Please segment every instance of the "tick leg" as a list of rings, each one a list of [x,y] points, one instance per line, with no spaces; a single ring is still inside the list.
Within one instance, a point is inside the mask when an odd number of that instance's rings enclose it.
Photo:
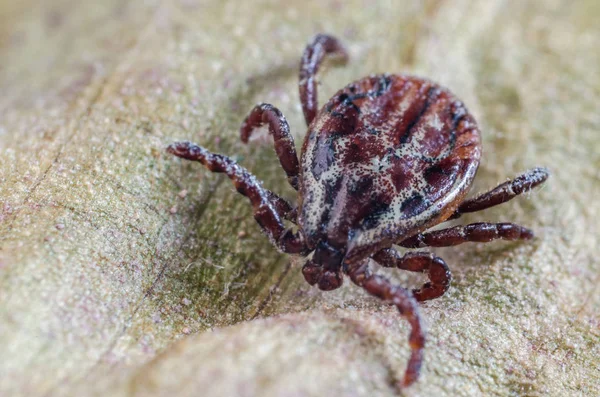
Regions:
[[[293,208],[291,204],[286,200],[271,191],[267,189],[262,189],[265,190],[272,205],[279,216],[293,223],[297,224],[297,208]]]
[[[418,234],[402,241],[398,245],[408,248],[437,247],[443,247],[452,246],[468,242],[489,242],[496,239],[511,240],[527,240],[532,239],[534,235],[532,231],[519,225],[508,223],[475,223],[424,233]]]
[[[549,176],[549,171],[544,168],[535,168],[525,172],[512,180],[501,184],[488,192],[471,199],[464,201],[450,218],[451,219],[459,218],[462,214],[480,211],[506,202],[521,194],[530,190],[546,181]]]
[[[421,301],[430,300],[441,296],[448,290],[451,280],[451,273],[445,261],[431,253],[423,252],[408,252],[403,256],[393,249],[385,249],[375,254],[372,258],[383,267],[396,267],[399,269],[417,272],[427,273],[430,281],[424,284],[422,288],[412,290],[413,295],[417,301]]]
[[[168,152],[182,158],[200,162],[213,172],[224,173],[232,180],[238,192],[246,196],[250,201],[253,207],[255,219],[274,245],[283,252],[304,255],[308,253],[308,249],[304,241],[302,234],[293,232],[284,228],[280,215],[277,210],[278,206],[285,206],[284,201],[273,200],[274,194],[263,188],[258,180],[244,168],[228,157],[210,152],[204,148],[189,142],[177,142],[172,144],[167,148]]]
[[[379,275],[372,275],[369,270],[367,260],[347,269],[347,273],[353,282],[357,285],[363,288],[370,294],[379,298],[387,303],[395,305],[403,317],[405,317],[411,326],[411,332],[409,338],[409,342],[411,349],[411,355],[400,387],[406,387],[410,385],[418,378],[422,362],[425,339],[424,331],[422,327],[417,302],[409,291],[401,287],[392,285],[389,280]]]
[[[289,124],[282,113],[275,107],[269,104],[261,103],[255,107],[245,119],[240,129],[241,139],[246,144],[254,129],[268,123],[270,133],[273,137],[274,141],[275,150],[282,166],[287,175],[288,180],[294,189],[298,190],[299,176],[300,168],[293,137],[290,132]]]
[[[323,34],[319,34],[314,39],[306,48],[301,59],[299,78],[299,88],[300,98],[304,115],[307,125],[311,123],[317,114],[318,108],[318,100],[316,75],[321,64],[326,55],[336,55],[345,63],[348,58],[348,54],[346,50],[339,41],[335,37]]]

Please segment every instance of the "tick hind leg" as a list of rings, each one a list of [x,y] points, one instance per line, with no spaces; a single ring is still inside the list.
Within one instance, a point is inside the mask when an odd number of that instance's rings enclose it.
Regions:
[[[348,53],[339,40],[332,36],[319,34],[314,39],[306,48],[301,59],[299,77],[299,91],[302,108],[307,125],[311,123],[317,114],[318,108],[317,82],[316,75],[322,62],[327,55],[335,55],[339,57],[341,61],[345,63],[348,58]]]
[[[392,285],[389,280],[379,275],[372,275],[368,267],[368,260],[350,267],[347,272],[351,280],[357,285],[363,288],[370,294],[379,298],[387,303],[395,305],[402,316],[406,318],[411,327],[409,342],[411,349],[411,354],[404,377],[400,385],[400,388],[411,385],[419,376],[420,370],[422,364],[425,339],[424,331],[422,327],[417,302],[409,291],[401,287]]]
[[[408,252],[403,256],[393,249],[385,249],[373,255],[372,259],[382,266],[390,268],[396,267],[396,268],[413,272],[417,272],[426,273],[430,281],[426,283],[419,289],[412,290],[414,296],[417,301],[424,301],[434,299],[443,295],[449,288],[452,276],[450,271],[447,265],[443,259],[427,252]]]
[[[464,201],[450,218],[451,219],[459,218],[462,214],[474,212],[483,210],[506,202],[521,194],[530,190],[546,181],[549,175],[548,169],[542,168],[534,168],[518,176],[511,181],[503,183],[491,190],[472,199]]]
[[[398,243],[401,247],[410,248],[435,247],[445,247],[452,246],[468,242],[488,242],[499,239],[506,240],[527,240],[532,239],[534,235],[531,230],[516,224],[510,223],[475,223],[471,224],[458,226],[415,235]]]
[[[254,129],[263,125],[267,124],[269,128],[269,133],[273,136],[274,142],[274,147],[282,167],[286,173],[288,181],[293,188],[298,190],[300,167],[293,137],[290,132],[289,124],[282,113],[275,106],[265,103],[261,103],[254,108],[246,118],[243,123],[240,130],[241,140],[245,143],[247,143]]]
[[[289,209],[291,212],[291,206],[273,193],[263,188],[256,178],[244,168],[228,157],[210,152],[206,149],[189,142],[176,142],[167,148],[168,152],[182,158],[200,162],[213,172],[224,173],[231,179],[238,191],[249,199],[253,207],[255,219],[276,247],[284,252],[294,254],[307,254],[307,248],[302,235],[285,229],[281,219],[282,215],[280,211]]]

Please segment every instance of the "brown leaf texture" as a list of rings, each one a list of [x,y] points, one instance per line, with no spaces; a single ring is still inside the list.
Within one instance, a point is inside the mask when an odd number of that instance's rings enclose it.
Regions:
[[[455,279],[446,296],[420,307],[429,333],[420,381],[403,393],[408,396],[548,395],[557,396],[600,395],[600,267],[595,250],[599,246],[600,144],[599,4],[596,0],[500,1],[439,0],[422,2],[304,1],[108,1],[30,0],[0,4],[0,395],[394,396],[393,382],[402,376],[409,352],[407,324],[396,312],[347,283],[339,290],[323,294],[305,283],[300,272],[301,260],[280,255],[260,232],[248,204],[224,177],[164,154],[165,146],[183,138],[236,158],[275,191],[294,199],[266,133],[244,146],[238,139],[238,126],[256,101],[274,103],[287,117],[299,147],[305,132],[297,90],[298,60],[307,41],[318,32],[332,33],[346,42],[352,58],[345,68],[331,68],[320,76],[321,103],[344,84],[374,72],[407,73],[428,77],[452,89],[477,117],[483,132],[484,155],[472,193],[481,192],[533,166],[547,166],[553,174],[545,186],[502,206],[461,218],[460,222],[513,221],[534,229],[538,237],[531,242],[474,244],[435,250],[451,267]],[[397,283],[413,287],[423,278],[385,270]]]

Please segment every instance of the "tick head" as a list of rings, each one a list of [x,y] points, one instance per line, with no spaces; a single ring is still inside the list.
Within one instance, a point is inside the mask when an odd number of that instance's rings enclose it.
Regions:
[[[307,282],[312,285],[318,284],[319,289],[326,291],[337,289],[341,286],[343,281],[341,271],[341,265],[344,254],[340,250],[333,247],[324,241],[320,241],[317,245],[312,258],[303,266],[302,272]]]

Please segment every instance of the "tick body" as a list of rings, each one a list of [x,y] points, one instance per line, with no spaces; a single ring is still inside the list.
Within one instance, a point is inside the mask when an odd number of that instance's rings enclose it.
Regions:
[[[449,246],[471,241],[486,242],[498,239],[513,240],[533,238],[531,230],[512,223],[477,223],[427,232],[429,228],[469,212],[479,211],[505,202],[545,181],[549,175],[545,168],[535,168],[477,197],[465,200],[479,165],[481,154],[480,132],[476,122],[462,102],[446,89],[426,79],[403,75],[374,75],[357,80],[339,91],[318,111],[316,73],[325,56],[332,55],[345,61],[348,55],[340,42],[332,36],[319,35],[306,48],[300,64],[300,98],[308,129],[299,161],[287,121],[278,109],[268,104],[258,104],[241,125],[241,139],[246,143],[255,127],[267,124],[274,139],[275,149],[289,182],[298,192],[297,204],[293,205],[265,188],[251,173],[229,158],[188,142],[178,142],[169,146],[168,151],[182,158],[199,161],[212,171],[226,173],[240,193],[248,197],[254,209],[254,217],[274,245],[282,252],[310,257],[301,269],[306,281],[322,290],[332,290],[341,286],[344,274],[354,283],[387,303],[395,305],[411,326],[410,341],[411,354],[405,374],[398,387],[407,387],[419,377],[425,339],[416,303],[442,296],[450,285],[451,272],[442,259],[428,252],[411,251],[402,255],[392,247],[419,248],[430,246]],[[392,284],[386,278],[371,273],[368,265],[372,264],[428,274],[429,282],[412,291]],[[297,226],[285,228],[284,219]]]

